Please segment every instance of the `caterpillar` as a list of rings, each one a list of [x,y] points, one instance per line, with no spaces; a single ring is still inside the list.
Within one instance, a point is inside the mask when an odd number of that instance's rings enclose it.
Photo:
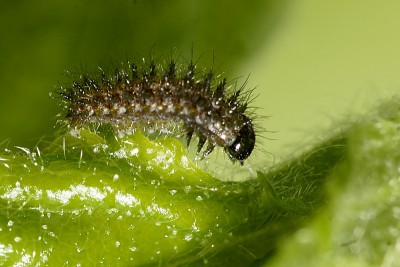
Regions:
[[[90,123],[105,123],[119,126],[127,123],[133,125],[148,125],[156,123],[163,125],[169,122],[181,123],[186,136],[187,145],[189,145],[194,133],[198,136],[197,155],[201,152],[206,142],[208,142],[206,147],[202,154],[202,158],[207,157],[217,146],[223,148],[230,160],[234,162],[238,161],[241,165],[251,154],[255,145],[256,137],[253,125],[253,116],[248,113],[248,107],[251,91],[245,90],[244,86],[228,91],[226,77],[216,82],[212,69],[208,71],[199,79],[195,74],[196,66],[191,59],[186,69],[177,66],[179,62],[172,60],[164,64],[156,65],[152,59],[149,64],[140,68],[135,64],[128,63],[115,70],[114,74],[108,76],[100,67],[98,75],[81,74],[74,77],[70,85],[60,87],[57,92],[61,98],[61,105],[64,109],[64,118],[70,128],[81,128]]]

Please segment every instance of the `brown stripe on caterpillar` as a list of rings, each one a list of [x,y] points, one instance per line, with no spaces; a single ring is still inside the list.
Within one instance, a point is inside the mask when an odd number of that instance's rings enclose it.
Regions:
[[[81,128],[90,123],[108,123],[116,126],[129,122],[136,124],[177,122],[182,124],[186,133],[188,146],[194,133],[199,137],[197,153],[201,151],[205,143],[209,142],[202,154],[203,158],[208,156],[216,146],[223,147],[231,161],[238,161],[242,164],[250,155],[255,145],[256,136],[254,130],[252,116],[247,113],[251,91],[246,91],[243,86],[230,92],[226,88],[226,79],[215,82],[213,71],[208,71],[202,79],[196,80],[195,71],[196,67],[191,60],[185,71],[176,67],[177,61],[171,60],[166,66],[156,65],[152,60],[148,66],[140,69],[136,65],[128,63],[128,68],[124,67],[117,69],[113,75],[107,75],[100,68],[100,75],[94,78],[87,74],[82,74],[75,78],[71,86],[62,87],[56,92],[61,96],[67,124],[71,128]]]

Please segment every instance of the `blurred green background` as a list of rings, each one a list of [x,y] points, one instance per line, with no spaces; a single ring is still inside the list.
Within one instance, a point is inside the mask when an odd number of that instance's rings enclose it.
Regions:
[[[193,45],[196,59],[200,57],[206,67],[211,67],[213,52],[216,57],[216,71],[220,70],[233,72],[230,78],[235,78],[239,62],[252,56],[255,50],[260,50],[281,13],[284,1],[269,0],[261,1],[192,1],[183,0],[171,1],[149,0],[99,1],[2,1],[0,12],[1,37],[0,46],[0,79],[1,83],[0,94],[0,140],[10,139],[12,145],[33,146],[40,138],[53,132],[57,114],[60,110],[55,101],[49,98],[49,93],[60,84],[70,82],[64,71],[80,69],[94,70],[99,66],[118,64],[128,56],[136,59],[147,58],[153,49],[162,58],[168,58],[174,48],[188,60]]]
[[[388,0],[378,2],[371,0],[332,1],[322,0],[206,1],[180,0],[175,1],[137,0],[111,1],[43,1],[2,1],[0,12],[0,142],[8,139],[11,145],[32,146],[41,138],[52,134],[59,109],[56,102],[47,95],[61,83],[69,82],[64,71],[80,68],[91,70],[100,65],[118,62],[125,59],[126,55],[136,58],[147,57],[154,46],[157,54],[169,56],[173,47],[187,57],[193,44],[196,55],[201,56],[201,65],[210,67],[214,52],[216,59],[216,71],[228,72],[229,78],[244,77],[250,74],[249,87],[257,87],[256,92],[259,96],[254,105],[261,107],[259,115],[271,116],[262,122],[264,128],[276,133],[264,133],[265,137],[272,139],[263,141],[264,148],[279,158],[295,145],[300,147],[324,127],[328,127],[351,112],[363,111],[377,98],[388,96],[399,90],[400,50],[400,1]]]

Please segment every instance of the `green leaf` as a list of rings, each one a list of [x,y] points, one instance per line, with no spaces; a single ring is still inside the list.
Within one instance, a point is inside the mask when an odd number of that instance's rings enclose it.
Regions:
[[[395,99],[384,104],[377,115],[370,116],[348,125],[310,150],[292,159],[282,162],[266,171],[259,171],[257,178],[241,182],[223,182],[195,166],[180,142],[172,138],[149,139],[139,132],[131,135],[119,136],[105,126],[94,131],[82,130],[78,133],[61,134],[51,142],[43,142],[35,149],[20,148],[5,149],[0,156],[0,264],[6,266],[58,266],[63,265],[100,266],[247,266],[267,261],[276,266],[333,266],[337,265],[356,266],[389,264],[399,261],[396,251],[398,224],[399,183],[398,174],[400,163],[398,126],[399,122],[399,100]]]

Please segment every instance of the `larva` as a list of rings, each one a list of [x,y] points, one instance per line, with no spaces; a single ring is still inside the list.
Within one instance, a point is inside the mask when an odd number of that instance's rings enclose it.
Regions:
[[[147,67],[139,68],[134,64],[129,64],[128,68],[118,68],[113,75],[106,75],[100,68],[100,77],[94,78],[87,74],[77,76],[70,86],[62,87],[57,91],[61,97],[67,123],[72,128],[80,128],[89,123],[108,123],[114,125],[129,123],[133,126],[147,124],[162,124],[172,122],[181,123],[186,134],[188,146],[193,135],[200,137],[196,153],[200,153],[205,143],[209,142],[202,154],[203,158],[208,156],[216,146],[223,147],[230,160],[238,161],[242,164],[251,154],[255,145],[256,137],[254,129],[252,116],[246,113],[250,93],[243,88],[235,89],[229,94],[226,88],[226,79],[215,81],[213,71],[208,71],[202,79],[197,79],[195,73],[196,66],[190,61],[186,70],[180,71],[175,60],[171,60],[167,65],[157,65],[152,61]]]

